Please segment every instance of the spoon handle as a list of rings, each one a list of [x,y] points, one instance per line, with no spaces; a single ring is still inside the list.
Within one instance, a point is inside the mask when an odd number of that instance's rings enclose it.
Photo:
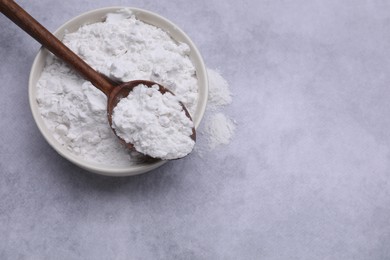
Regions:
[[[86,79],[90,81],[93,85],[102,91],[108,97],[109,94],[114,86],[111,83],[106,77],[97,72],[67,47],[44,27],[38,22],[22,8],[12,0],[0,0],[0,12],[1,12],[46,48],[55,55],[70,65]]]

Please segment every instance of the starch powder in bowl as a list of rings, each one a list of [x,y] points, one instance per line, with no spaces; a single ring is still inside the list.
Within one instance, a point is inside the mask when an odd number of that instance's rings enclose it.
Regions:
[[[207,78],[203,62],[197,50],[189,38],[167,20],[145,11],[137,9],[108,8],[97,10],[97,14],[83,26],[68,23],[69,33],[64,31],[63,42],[96,70],[116,80],[124,82],[139,79],[155,81],[172,91],[177,99],[186,106],[197,127],[204,112],[207,96]],[[139,155],[131,153],[120,144],[108,124],[106,113],[107,97],[60,60],[47,52],[36,58],[41,60],[41,72],[39,76],[32,72],[30,79],[30,102],[34,116],[41,131],[50,144],[62,155],[82,167],[95,172],[110,175],[131,175],[144,172],[162,165],[161,161],[149,163],[139,163]],[[167,153],[164,158],[170,159]],[[35,82],[35,86],[31,86]]]

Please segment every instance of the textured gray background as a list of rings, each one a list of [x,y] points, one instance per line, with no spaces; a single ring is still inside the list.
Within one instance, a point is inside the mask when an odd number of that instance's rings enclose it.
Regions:
[[[63,159],[46,143],[36,127],[29,109],[27,87],[29,70],[39,45],[0,14],[0,123],[0,259],[375,259],[390,259],[390,169],[389,165],[390,129],[390,1],[381,0],[299,0],[295,1],[273,0],[239,1],[199,0],[195,1],[165,0],[104,1],[54,0],[29,1],[19,0],[20,4],[51,30],[80,13],[100,7],[119,5],[140,7],[156,12],[168,18],[185,30],[198,46],[209,68],[218,68],[230,83],[235,101],[225,112],[238,121],[237,133],[231,145],[209,152],[202,158],[194,154],[185,159],[169,163],[151,173],[129,178],[108,178],[87,173]]]

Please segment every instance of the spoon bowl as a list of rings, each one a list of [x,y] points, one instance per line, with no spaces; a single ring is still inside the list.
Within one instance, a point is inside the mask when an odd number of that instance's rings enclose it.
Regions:
[[[150,88],[156,84],[159,88],[159,92],[163,94],[168,93],[174,94],[169,90],[156,82],[144,80],[136,80],[132,81],[126,82],[117,86],[109,93],[107,105],[107,113],[109,125],[110,125],[116,135],[121,141],[124,145],[130,149],[134,149],[133,144],[127,143],[118,135],[117,135],[115,130],[112,126],[112,117],[114,109],[121,99],[127,97],[134,88],[139,85],[144,85]],[[185,113],[188,118],[192,119],[187,109],[181,101],[180,103]],[[192,135],[190,136],[192,140],[196,141],[196,132],[194,126],[192,129]]]

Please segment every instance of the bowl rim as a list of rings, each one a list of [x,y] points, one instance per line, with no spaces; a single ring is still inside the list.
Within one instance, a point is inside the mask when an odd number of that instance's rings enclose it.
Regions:
[[[36,71],[42,58],[43,60],[49,52],[43,47],[41,47],[34,59],[30,72],[28,84],[29,105],[35,122],[39,130],[45,139],[53,149],[63,157],[80,167],[86,170],[99,174],[109,176],[127,176],[136,175],[148,172],[161,166],[169,161],[162,160],[146,165],[134,165],[124,166],[120,168],[112,168],[112,166],[90,162],[82,159],[69,151],[56,140],[51,131],[47,128],[39,111],[38,105],[36,101],[36,85],[42,71]],[[202,82],[198,82],[198,86],[203,86],[202,96],[198,95],[198,101],[195,114],[198,116],[194,118],[195,129],[198,127],[202,119],[207,105],[208,89],[208,79],[206,67],[199,51],[188,35],[175,24],[163,16],[147,10],[133,7],[117,6],[110,6],[91,10],[83,13],[72,18],[57,28],[53,34],[61,39],[66,30],[73,25],[78,23],[78,28],[83,25],[93,23],[94,21],[90,22],[81,20],[91,20],[95,19],[97,15],[101,14],[100,22],[106,14],[125,9],[131,10],[137,18],[146,23],[151,23],[138,17],[141,16],[148,16],[152,19],[162,22],[164,26],[169,26],[172,31],[154,24],[153,25],[161,28],[169,34],[173,39],[177,40],[178,35],[190,46],[191,52],[190,57],[193,62],[196,62],[195,66],[197,75],[202,75]],[[38,77],[35,73],[39,73]]]

